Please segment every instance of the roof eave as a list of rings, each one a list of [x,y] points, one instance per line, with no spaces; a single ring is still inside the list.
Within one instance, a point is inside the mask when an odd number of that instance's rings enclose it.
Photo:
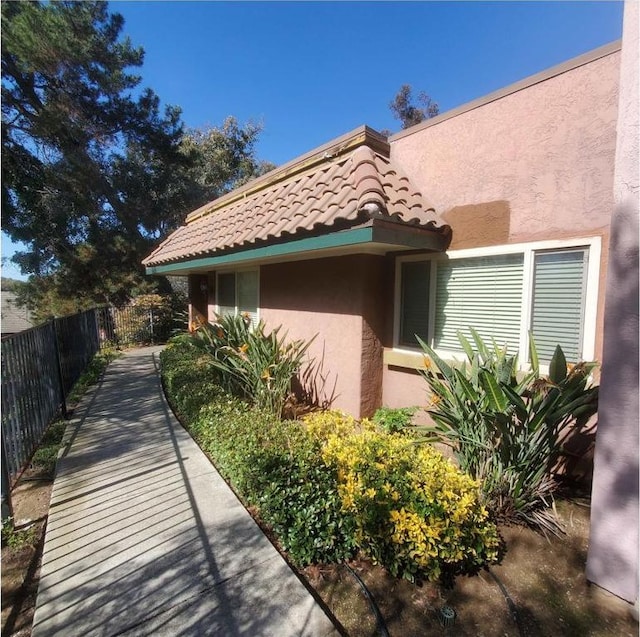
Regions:
[[[336,232],[236,251],[213,254],[167,263],[146,266],[146,274],[166,274],[183,275],[217,269],[266,263],[318,258],[363,252],[383,254],[410,250],[435,251],[440,252],[446,250],[450,241],[450,231],[439,229],[431,229],[379,219],[373,219],[360,226]]]

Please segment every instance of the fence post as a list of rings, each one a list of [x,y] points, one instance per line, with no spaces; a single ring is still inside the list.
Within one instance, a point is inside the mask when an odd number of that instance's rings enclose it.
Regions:
[[[154,338],[153,317],[153,310],[152,306],[149,310],[150,330],[151,344],[154,344]]]
[[[1,458],[0,460],[2,464],[1,473],[1,514],[2,522],[9,518],[13,517],[10,488],[11,488],[7,459],[4,442],[4,434],[0,435],[1,454]]]
[[[63,418],[68,420],[68,415],[66,399],[66,395],[64,379],[58,340],[56,325],[56,320],[52,318],[51,324],[53,335],[54,349],[56,360],[56,365],[60,388],[61,404]]]

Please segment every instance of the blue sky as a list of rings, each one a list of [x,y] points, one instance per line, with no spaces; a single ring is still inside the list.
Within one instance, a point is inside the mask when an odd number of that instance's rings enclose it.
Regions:
[[[196,128],[219,124],[230,114],[242,121],[260,121],[264,127],[257,148],[258,157],[281,164],[365,123],[379,130],[400,128],[387,106],[402,84],[411,84],[416,92],[425,91],[437,102],[443,112],[621,37],[622,2],[249,2],[127,1],[110,3],[110,8],[125,17],[124,33],[146,51],[141,84],[153,88],[164,103],[181,106],[185,125]],[[14,248],[3,234],[2,253],[6,258]],[[17,276],[15,269],[4,266],[3,276]]]

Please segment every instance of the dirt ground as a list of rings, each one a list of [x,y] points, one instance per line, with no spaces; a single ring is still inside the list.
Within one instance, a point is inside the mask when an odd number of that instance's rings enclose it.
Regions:
[[[52,476],[38,471],[27,470],[12,495],[16,531],[28,531],[32,541],[19,548],[2,547],[1,560],[1,585],[2,607],[1,617],[2,637],[26,637],[30,635],[36,598],[45,524],[48,513],[52,486]]]
[[[349,564],[365,584],[381,614],[381,620],[377,620],[363,589],[345,566],[312,566],[300,573],[316,591],[350,637],[377,637],[385,627],[391,637],[421,637],[449,635],[458,637],[633,637],[638,635],[638,625],[631,615],[629,605],[586,582],[584,574],[588,539],[589,509],[587,501],[559,501],[558,509],[567,530],[566,537],[549,539],[520,527],[503,527],[501,532],[507,545],[507,552],[501,564],[472,577],[459,577],[450,590],[429,582],[419,586],[393,578],[383,569],[360,560]],[[33,543],[20,549],[2,547],[2,637],[26,637],[30,636],[36,595],[43,533],[51,491],[51,480],[42,475],[27,473],[13,494],[14,515],[18,528],[35,524],[36,532]],[[444,628],[438,619],[442,606],[452,607],[456,614],[454,626]]]
[[[384,569],[362,562],[351,564],[371,593],[391,637],[421,637],[448,635],[459,637],[630,637],[638,635],[638,623],[632,618],[630,605],[586,582],[584,574],[588,542],[589,508],[585,501],[558,502],[558,510],[567,530],[563,538],[546,538],[522,527],[502,527],[501,533],[507,545],[507,552],[501,564],[472,577],[459,577],[450,590],[428,582],[420,587],[391,577]],[[343,626],[349,637],[373,637],[383,633],[359,584],[344,566],[306,568],[304,574]],[[456,614],[454,626],[444,627],[440,622],[440,611],[444,605],[453,608]]]

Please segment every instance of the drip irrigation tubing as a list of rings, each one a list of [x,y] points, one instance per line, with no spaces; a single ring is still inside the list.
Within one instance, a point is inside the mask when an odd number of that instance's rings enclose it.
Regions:
[[[369,603],[371,609],[376,619],[376,621],[378,632],[381,637],[390,637],[389,633],[381,613],[371,593],[357,573],[346,563],[343,564],[345,566],[358,583]]]
[[[506,588],[499,578],[494,573],[491,569],[487,569],[489,574],[497,584],[506,600],[510,613],[517,627],[520,637],[524,637],[525,634],[521,619],[517,609],[517,606],[509,594]]]

